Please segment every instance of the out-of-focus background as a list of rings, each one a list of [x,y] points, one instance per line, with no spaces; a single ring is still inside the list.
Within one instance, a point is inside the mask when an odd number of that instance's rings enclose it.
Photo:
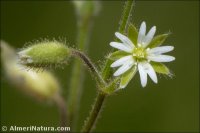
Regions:
[[[154,25],[157,25],[157,34],[169,32],[173,34],[166,40],[165,44],[175,46],[175,50],[169,54],[176,57],[176,61],[166,64],[175,75],[172,79],[158,74],[158,85],[149,80],[146,88],[142,88],[139,79],[139,75],[137,74],[126,89],[108,98],[96,127],[96,131],[107,131],[112,132],[116,131],[131,132],[143,132],[147,131],[156,132],[195,132],[199,131],[199,1],[137,1],[134,8],[134,12],[132,18],[132,22],[139,28],[141,21],[146,21],[148,29]],[[68,1],[35,1],[30,2],[20,1],[1,1],[1,38],[9,43],[16,48],[22,48],[26,42],[43,38],[56,38],[65,37],[70,47],[76,44],[76,34],[77,30],[76,25],[77,21],[75,16],[74,7],[72,3]],[[58,112],[55,105],[39,103],[18,91],[15,87],[11,86],[9,81],[5,77],[4,72],[1,68],[1,112],[0,119],[1,125],[12,126],[10,125],[25,126],[33,125],[38,126],[54,126],[59,125],[58,118]],[[113,40],[114,34],[117,30],[119,20],[122,12],[124,1],[101,1],[102,6],[99,15],[95,18],[92,30],[90,45],[88,54],[96,64],[103,61],[105,56],[110,50],[109,42]],[[78,122],[78,127],[80,128],[90,109],[96,94],[96,87],[88,72],[86,72],[87,76],[84,85],[83,99],[81,101],[80,114],[80,118]],[[71,72],[71,63],[63,69],[58,69],[53,71],[59,80],[63,90],[63,95],[67,97],[70,76]]]

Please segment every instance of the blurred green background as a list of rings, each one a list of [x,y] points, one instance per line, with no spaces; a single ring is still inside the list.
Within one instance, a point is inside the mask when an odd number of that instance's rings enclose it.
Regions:
[[[104,131],[115,132],[113,131],[134,132],[198,132],[199,130],[199,1],[137,1],[134,8],[134,12],[132,17],[132,21],[138,28],[142,21],[146,21],[148,29],[154,25],[157,25],[157,34],[161,33],[172,32],[172,34],[164,44],[175,46],[175,50],[169,54],[177,57],[174,62],[167,64],[175,75],[172,79],[158,74],[159,84],[154,84],[149,80],[146,88],[142,88],[140,83],[138,73],[126,89],[108,98],[95,130],[100,132]],[[76,19],[74,11],[74,7],[70,1],[35,1],[30,2],[20,1],[1,1],[1,38],[11,44],[16,48],[22,48],[26,42],[43,38],[56,38],[65,37],[70,46],[76,45]],[[11,126],[10,125],[24,126],[35,125],[42,126],[55,126],[59,124],[58,119],[58,112],[55,105],[39,103],[21,93],[10,84],[1,70],[1,125]],[[94,21],[91,38],[89,52],[88,54],[96,64],[103,61],[104,57],[110,50],[109,42],[113,41],[114,33],[118,28],[118,24],[121,14],[124,1],[103,1],[101,11]],[[80,128],[90,109],[96,94],[96,87],[88,72],[86,72],[87,76],[84,85],[84,91],[80,109],[80,118],[78,122]],[[71,72],[71,64],[62,69],[54,70],[54,72],[60,81],[63,91],[63,95],[67,98],[69,81]]]

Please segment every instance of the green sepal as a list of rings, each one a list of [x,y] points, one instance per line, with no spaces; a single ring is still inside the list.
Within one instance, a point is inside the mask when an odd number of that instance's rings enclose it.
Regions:
[[[101,74],[103,78],[105,81],[109,79],[112,75],[113,71],[113,69],[110,69],[110,65],[111,65],[113,61],[111,59],[107,59],[105,63],[104,64],[104,68],[103,66]],[[109,77],[109,78],[108,79],[108,77]]]
[[[125,88],[128,84],[132,78],[133,78],[137,71],[137,67],[135,64],[131,69],[124,74],[122,75],[120,84],[120,88]]]
[[[160,34],[162,35],[158,35],[154,37],[148,46],[149,48],[153,48],[158,46],[162,44],[166,39],[169,35],[170,34]]]
[[[137,45],[138,31],[136,27],[132,24],[130,24],[128,28],[128,36],[130,39],[134,44],[135,45]]]
[[[152,62],[150,63],[156,72],[159,73],[169,75],[171,74],[169,69],[168,68],[168,67],[161,63],[156,62]]]
[[[120,78],[116,78],[112,81],[105,87],[100,91],[102,91],[107,94],[111,94],[117,91],[119,87],[119,84]]]
[[[110,54],[108,58],[112,60],[116,60],[122,57],[129,55],[130,54],[123,51],[117,50],[119,51],[116,51]]]

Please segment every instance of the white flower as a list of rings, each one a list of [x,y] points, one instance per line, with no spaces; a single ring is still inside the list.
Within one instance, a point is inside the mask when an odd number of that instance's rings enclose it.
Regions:
[[[175,57],[167,55],[163,55],[163,54],[171,51],[175,48],[172,46],[168,46],[148,47],[151,42],[153,38],[156,31],[156,27],[154,25],[146,35],[146,26],[145,22],[142,22],[142,23],[139,30],[137,40],[137,44],[134,44],[129,38],[124,35],[123,35],[118,32],[115,33],[116,37],[121,40],[121,43],[117,42],[111,42],[110,45],[115,48],[122,52],[126,53],[113,63],[112,62],[111,67],[119,67],[114,74],[114,76],[119,76],[124,74],[129,70],[134,67],[136,67],[135,71],[139,71],[141,83],[143,87],[145,87],[147,83],[147,75],[156,83],[158,82],[156,73],[154,69],[151,64],[151,63],[158,62],[170,62],[176,59],[175,58]],[[122,88],[125,88],[127,84],[119,86]]]

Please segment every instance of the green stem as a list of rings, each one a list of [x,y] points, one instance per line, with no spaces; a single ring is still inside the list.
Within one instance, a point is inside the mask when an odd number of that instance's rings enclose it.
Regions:
[[[84,53],[80,51],[75,49],[71,49],[72,55],[73,56],[77,57],[83,61],[86,65],[87,67],[91,72],[93,77],[97,79],[98,84],[101,86],[105,86],[106,84],[101,75],[94,64],[92,62],[89,58],[90,57],[87,57]]]
[[[102,92],[99,91],[99,92],[96,99],[93,107],[90,114],[85,123],[82,129],[82,132],[86,132],[87,133],[91,132],[91,131],[94,126],[99,114],[103,104],[106,97],[106,94]],[[128,22],[130,18],[132,11],[132,9],[134,1],[132,0],[127,0],[125,4],[124,9],[120,22],[119,28],[119,32],[123,33],[126,32],[126,29],[128,25]],[[105,66],[102,72],[102,77],[104,81],[111,77],[111,73],[112,75],[110,67],[111,61],[108,59],[106,62]]]
[[[62,127],[66,127],[69,123],[68,124],[67,113],[66,105],[65,101],[61,95],[57,94],[56,96],[55,94],[54,100],[58,108],[60,116],[60,126]]]
[[[86,120],[81,132],[85,133],[89,133],[92,129],[94,125],[94,123],[95,123],[97,119],[103,104],[106,97],[106,94],[101,92],[99,92],[96,99],[93,107],[88,118],[86,119],[88,120]]]
[[[134,3],[134,0],[127,0],[124,6],[124,8],[121,19],[119,25],[119,29],[118,29],[121,34],[122,32],[122,34],[126,32],[128,25],[128,24],[130,20],[131,15]],[[110,59],[107,59],[105,65],[104,69],[103,67],[102,75],[104,80],[108,80],[111,77],[112,73],[110,66],[112,62]],[[117,40],[117,38],[114,39]]]
[[[123,14],[122,14],[119,27],[119,32],[121,33],[125,33],[126,30],[129,22],[130,20],[131,15],[133,7],[134,1],[135,0],[127,0],[124,6]]]
[[[69,120],[71,125],[72,130],[75,130],[78,117],[78,115],[79,105],[82,93],[84,77],[85,77],[85,73],[82,66],[81,62],[79,60],[75,60],[72,69],[71,81],[69,87],[68,104],[69,114]],[[92,22],[93,17],[92,16],[84,17],[78,16],[77,19],[78,32],[77,39],[77,47],[85,52],[87,52],[88,48],[88,44],[90,33]]]

